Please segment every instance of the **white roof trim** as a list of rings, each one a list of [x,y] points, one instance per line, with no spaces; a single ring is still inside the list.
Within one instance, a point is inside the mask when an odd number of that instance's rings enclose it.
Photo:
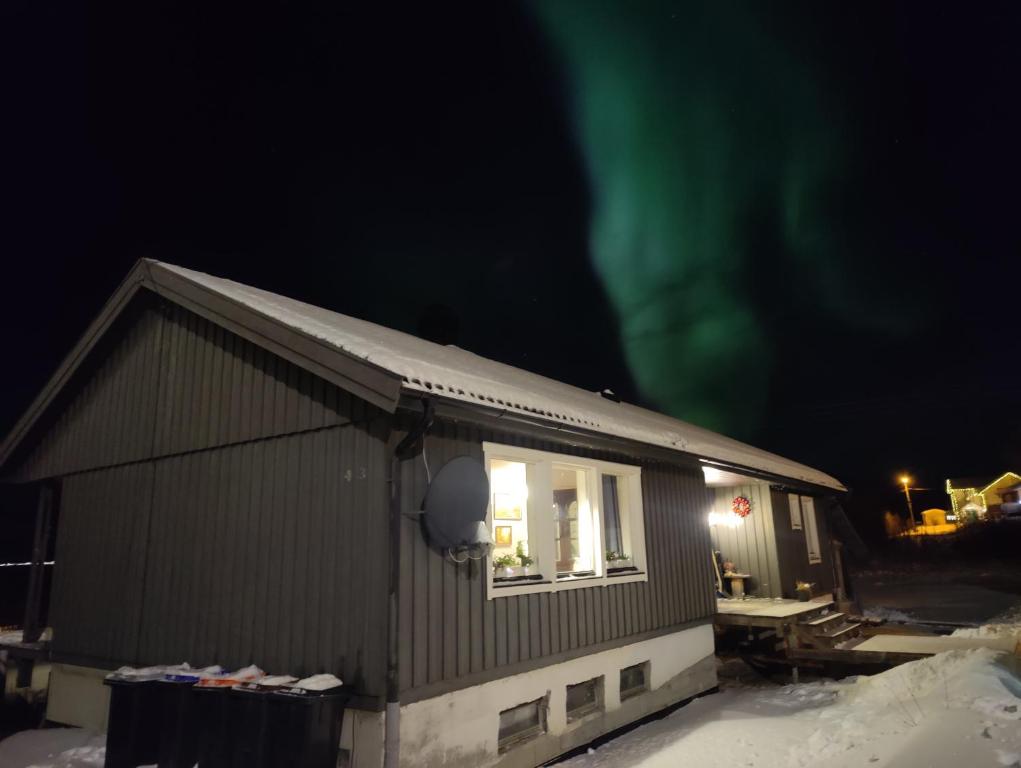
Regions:
[[[838,480],[820,471],[676,419],[632,405],[610,401],[594,393],[479,356],[457,347],[439,345],[386,327],[333,312],[249,286],[169,264],[150,262],[152,270],[163,270],[220,295],[278,323],[315,338],[340,351],[390,371],[402,378],[404,389],[540,417],[545,420],[683,452],[702,458],[839,490],[846,490]]]

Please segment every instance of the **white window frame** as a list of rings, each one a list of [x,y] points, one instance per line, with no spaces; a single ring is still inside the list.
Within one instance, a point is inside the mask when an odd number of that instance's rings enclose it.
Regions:
[[[813,497],[801,496],[800,500],[805,533],[806,547],[809,564],[821,563],[822,557]]]
[[[493,460],[525,463],[528,467],[528,499],[526,515],[529,534],[529,554],[535,557],[543,576],[543,581],[494,585],[491,553],[485,560],[487,600],[501,597],[648,581],[640,467],[575,456],[489,442],[483,442],[483,448],[487,477]],[[555,534],[553,517],[546,505],[552,506],[553,492],[552,468],[554,464],[575,467],[588,472],[589,494],[594,503],[596,575],[557,579],[555,571]],[[605,523],[603,515],[602,483],[601,477],[604,473],[618,476],[618,494],[626,499],[621,504],[626,521],[622,518],[622,538],[638,571],[608,576],[605,561]],[[495,530],[491,494],[485,522],[491,533]]]
[[[799,494],[789,493],[788,498],[792,530],[803,530],[802,518],[799,498]]]

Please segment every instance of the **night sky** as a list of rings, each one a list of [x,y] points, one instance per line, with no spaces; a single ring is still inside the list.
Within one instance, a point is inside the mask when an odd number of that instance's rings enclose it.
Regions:
[[[885,508],[903,510],[893,478],[905,468],[918,478],[921,506],[945,506],[944,478],[1021,470],[1018,331],[1021,241],[1019,232],[1021,4],[980,2],[946,10],[927,4],[573,2],[323,5],[317,9],[154,3],[65,8],[22,2],[5,7],[0,42],[6,72],[2,329],[6,366],[0,381],[0,430],[6,432],[137,258],[147,256],[189,266],[458,346],[589,389],[611,388],[624,397],[824,469],[854,488],[850,509],[867,536]]]

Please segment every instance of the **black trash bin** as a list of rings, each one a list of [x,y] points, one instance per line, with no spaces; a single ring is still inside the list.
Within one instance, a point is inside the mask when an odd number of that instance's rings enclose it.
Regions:
[[[230,764],[230,753],[227,728],[227,710],[229,698],[229,688],[195,686],[191,692],[191,715],[194,719],[195,761],[189,768],[196,764],[201,768],[228,768]]]
[[[261,689],[256,684],[243,684],[230,689],[229,698],[227,702],[225,723],[226,739],[229,751],[229,765],[233,768],[270,768],[275,765],[268,753],[270,743],[268,698],[272,695],[269,690]]]
[[[108,715],[105,768],[135,768],[140,765],[151,765],[158,761],[162,720],[162,700],[160,682],[155,680],[110,677],[103,682],[110,688],[110,702]]]
[[[158,767],[163,768],[223,768],[229,765],[225,728],[226,705],[229,687],[196,685],[200,678],[183,675],[161,681],[162,721]]]
[[[191,692],[197,678],[189,679],[165,679],[160,681],[159,690],[161,701],[161,727],[158,763],[159,768],[193,768],[195,764],[193,744],[195,724],[190,704]]]
[[[286,688],[274,692],[267,700],[269,738],[267,744],[271,760],[270,764],[276,768],[334,768],[337,762],[342,721],[348,696],[344,689],[336,688],[325,691],[307,691],[295,688]]]

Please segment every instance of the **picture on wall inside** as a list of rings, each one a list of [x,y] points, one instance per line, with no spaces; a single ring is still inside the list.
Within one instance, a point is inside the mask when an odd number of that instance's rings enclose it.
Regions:
[[[495,543],[497,547],[511,546],[513,542],[512,531],[512,526],[495,526]]]
[[[522,519],[522,510],[520,504],[520,499],[511,494],[496,493],[493,497],[494,501],[494,519],[501,520],[513,520],[517,521]]]

